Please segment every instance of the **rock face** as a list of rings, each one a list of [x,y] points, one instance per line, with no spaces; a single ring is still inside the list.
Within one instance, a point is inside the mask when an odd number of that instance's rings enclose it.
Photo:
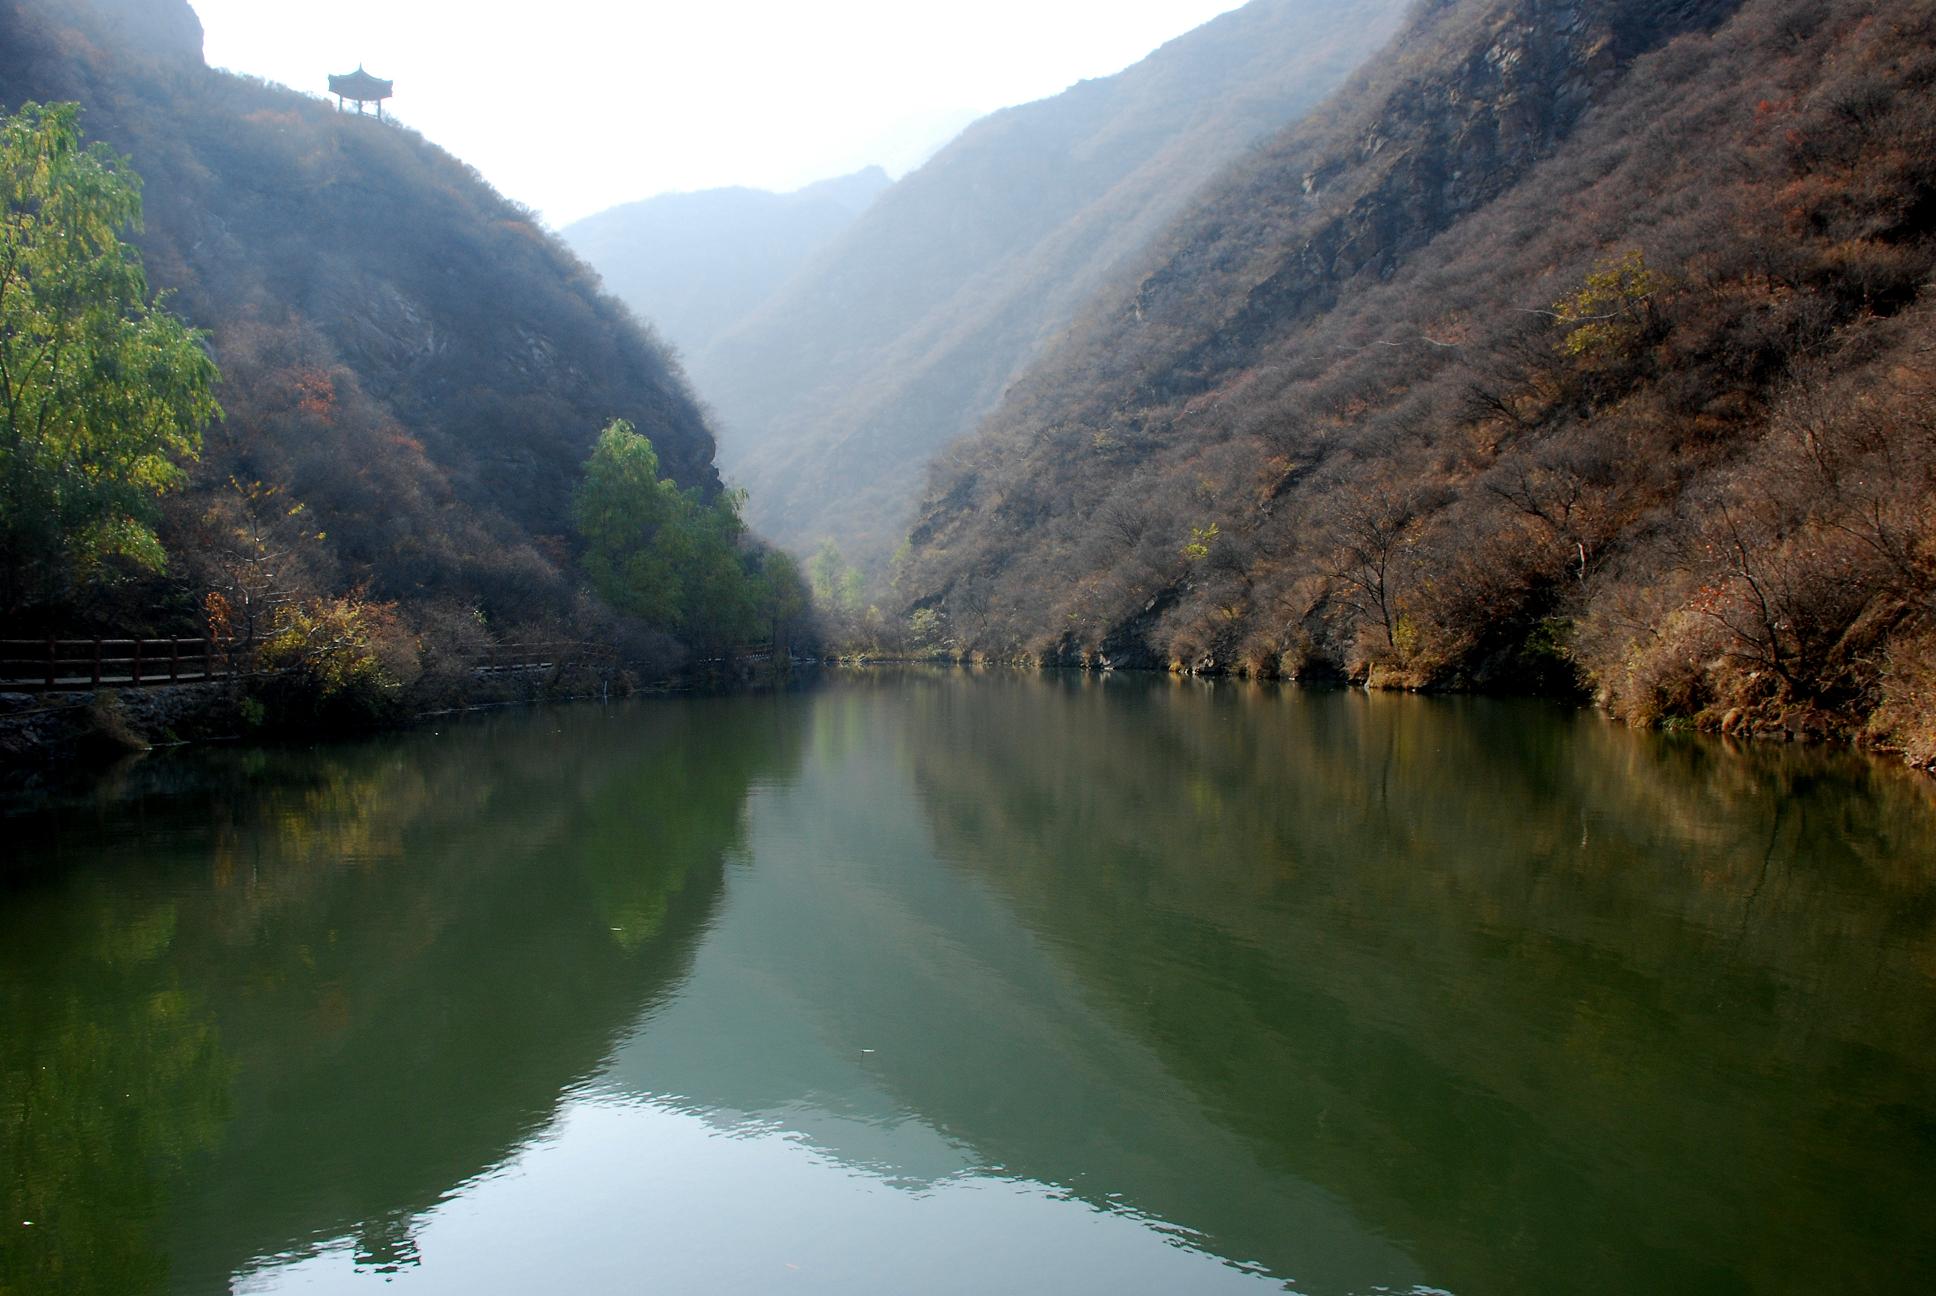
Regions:
[[[1396,30],[1403,6],[1398,0],[1256,0],[1163,47],[1122,74],[1077,85],[1055,98],[998,112],[974,124],[920,169],[900,181],[816,260],[742,324],[690,358],[694,380],[721,417],[721,466],[752,491],[751,514],[762,531],[800,550],[832,537],[862,565],[880,566],[904,536],[927,464],[941,449],[970,432],[1016,375],[1072,320],[1101,284],[1126,267],[1202,185],[1245,149],[1318,103]]]
[[[1366,275],[1382,280],[1438,233],[1505,192],[1570,133],[1583,113],[1636,55],[1687,30],[1710,26],[1733,9],[1732,1],[1638,6],[1644,17],[1616,4],[1525,2],[1495,7],[1472,25],[1464,55],[1453,67],[1401,80],[1357,136],[1314,162],[1294,188],[1267,162],[1218,195],[1196,225],[1199,240],[1142,280],[1128,309],[1140,319],[1164,314],[1174,296],[1201,293],[1203,263],[1256,253],[1269,226],[1295,220],[1299,237],[1280,250],[1275,268],[1250,280],[1215,332],[1173,363],[1157,389],[1171,397],[1202,389],[1198,377],[1232,366],[1262,343],[1332,305],[1347,286]],[[1416,46],[1434,35],[1429,19],[1407,37]],[[1471,13],[1454,7],[1439,20],[1451,24]]]

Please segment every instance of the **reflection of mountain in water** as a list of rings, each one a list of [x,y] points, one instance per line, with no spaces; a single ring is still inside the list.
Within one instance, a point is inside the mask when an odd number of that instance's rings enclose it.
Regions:
[[[1265,1246],[1295,1250],[1297,1277],[1321,1290],[1377,1281],[1402,1287],[1419,1279],[1404,1255],[1327,1193],[1258,1160],[1251,1144],[1216,1121],[1135,1032],[1097,1010],[1090,991],[1017,917],[1007,900],[936,852],[909,777],[922,760],[919,699],[926,687],[861,684],[814,696],[809,760],[797,784],[757,792],[750,806],[748,844],[754,867],[731,874],[719,922],[695,957],[688,982],[617,1054],[608,1085],[700,1111],[721,1124],[779,1124],[802,1133],[825,1153],[915,1190],[959,1172],[996,1172],[1065,1189],[1104,1209],[1138,1211],[1191,1228],[1216,1227],[1219,1254],[1238,1262],[1262,1257]]]
[[[800,1129],[826,1153],[912,1187],[991,1168],[1174,1224],[1191,1244],[1327,1292],[1427,1282],[1460,1291],[1786,1289],[1855,1274],[1876,1290],[1931,1268],[1916,1214],[1929,1195],[1936,1069],[1919,1048],[1936,1024],[1930,804],[1892,772],[1829,754],[1666,743],[1544,707],[1153,684],[900,675],[813,698],[812,757],[798,785],[756,794],[749,817],[753,870],[731,874],[721,918],[683,988],[621,1048],[606,1083],[735,1123]]]
[[[34,910],[71,911],[77,894],[167,893],[172,932],[149,981],[177,985],[226,1053],[229,1122],[204,1147],[164,1212],[173,1289],[218,1290],[254,1256],[298,1252],[330,1238],[355,1233],[364,1262],[378,1268],[411,1260],[410,1220],[461,1183],[491,1168],[548,1121],[564,1090],[599,1066],[617,1034],[677,981],[718,899],[724,862],[739,842],[746,789],[754,779],[784,774],[795,755],[786,706],[768,699],[610,710],[568,709],[518,715],[324,753],[249,755],[213,768],[194,793],[144,807],[123,832],[142,841],[141,880],[104,866],[6,907],[4,922],[32,925]],[[77,855],[105,847],[71,821],[36,827]],[[122,1145],[101,1154],[137,1162],[150,1148]],[[69,946],[50,944],[35,951],[51,960]]]
[[[1936,1063],[1924,1045],[1936,1035],[1936,828],[1925,791],[1890,771],[1828,753],[1767,750],[1731,756],[1706,743],[1673,744],[1538,707],[1112,681],[1106,686],[1034,680],[996,688],[926,690],[902,727],[942,853],[1004,897],[1106,1019],[1131,1036],[1271,1174],[1294,1174],[1337,1195],[1372,1229],[1403,1240],[1432,1283],[1460,1291],[1906,1290],[1936,1272],[1936,1249],[1920,1217],[1936,1185]],[[1160,1176],[1126,1189],[1143,1206],[1207,1231],[1207,1245],[1302,1275],[1304,1239],[1168,1200]]]

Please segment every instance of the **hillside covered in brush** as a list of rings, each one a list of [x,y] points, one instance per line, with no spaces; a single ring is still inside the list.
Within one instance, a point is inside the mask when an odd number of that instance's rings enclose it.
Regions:
[[[1293,674],[1335,672],[1400,686],[1592,689],[1619,715],[1776,732],[1852,732],[1936,760],[1936,317],[1927,292],[1936,248],[1936,8],[1924,0],[1590,0],[1456,0],[1429,6],[1356,83],[1227,173],[1013,390],[975,438],[947,456],[933,477],[900,586],[925,627],[964,653]]]
[[[603,615],[575,573],[574,495],[601,427],[622,418],[651,440],[666,477],[706,498],[718,495],[711,436],[675,362],[572,254],[468,167],[410,130],[203,64],[200,25],[184,0],[5,0],[0,3],[0,106],[77,101],[83,131],[123,155],[144,184],[145,226],[136,237],[149,282],[170,310],[203,331],[222,376],[216,394],[226,414],[209,427],[186,489],[167,498],[159,532],[170,559],[167,573],[90,582],[54,605],[15,611],[13,633],[199,633],[209,590],[226,591],[235,616],[268,614],[239,604],[346,593],[395,606],[406,627],[431,643],[530,633],[586,632]]]
[[[984,117],[893,188],[751,316],[688,359],[696,386],[720,415],[721,469],[751,492],[750,517],[763,533],[802,552],[831,537],[859,565],[877,569],[902,540],[933,453],[970,431],[1015,376],[1106,279],[1181,209],[1189,194],[1250,145],[1318,103],[1397,28],[1401,0],[1255,0],[1164,46],[1121,74],[1081,83],[1058,96]]]

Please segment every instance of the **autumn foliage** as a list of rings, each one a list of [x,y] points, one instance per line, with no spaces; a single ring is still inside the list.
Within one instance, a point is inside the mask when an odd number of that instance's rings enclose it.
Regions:
[[[907,611],[936,613],[961,649],[1044,660],[1353,677],[1397,686],[1588,690],[1627,719],[1772,733],[1865,733],[1926,763],[1936,751],[1931,715],[1936,594],[1936,448],[1931,418],[1936,322],[1925,290],[1936,262],[1936,5],[1772,0],[1675,7],[1620,0],[1581,6],[1569,22],[1515,0],[1434,5],[1342,95],[1223,179],[936,473],[900,579]]]

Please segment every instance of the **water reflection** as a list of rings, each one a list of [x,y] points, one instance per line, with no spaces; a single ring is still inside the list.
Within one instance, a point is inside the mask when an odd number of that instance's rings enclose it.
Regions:
[[[1111,679],[908,672],[864,675],[805,695],[534,712],[361,746],[135,767],[118,801],[10,824],[21,856],[41,860],[0,907],[0,1099],[7,1210],[58,1227],[0,1241],[0,1291],[338,1290],[376,1282],[425,1290],[1213,1291],[1218,1290],[1533,1292],[1912,1290],[1936,1273],[1923,1215],[1936,1175],[1936,820],[1923,787],[1834,754],[1656,739],[1543,707]]]
[[[917,777],[943,850],[1006,899],[1115,1023],[1136,1036],[1266,1168],[1312,1180],[1405,1247],[1434,1285],[1480,1292],[1899,1290],[1936,1274],[1926,1212],[1936,1180],[1935,827],[1926,790],[1889,770],[1830,753],[1776,749],[1730,754],[1705,741],[1667,742],[1533,706],[1221,687],[1021,681],[997,690],[940,682],[908,697]],[[1201,1227],[1211,1247],[1301,1273],[1305,1240],[1178,1182],[1167,1165],[1127,1191],[1147,1209]]]
[[[510,716],[432,734],[306,753],[244,753],[149,777],[147,797],[98,813],[16,823],[23,854],[68,860],[67,874],[16,887],[0,912],[6,1141],[25,1140],[38,1157],[6,1166],[9,1206],[37,1222],[4,1246],[6,1291],[217,1291],[255,1256],[300,1254],[324,1239],[352,1235],[367,1267],[389,1270],[412,1263],[411,1220],[452,1188],[494,1165],[548,1122],[563,1091],[600,1065],[616,1037],[679,976],[716,903],[750,783],[786,774],[799,745],[788,709],[751,701],[605,712],[588,709]],[[86,1116],[109,1113],[99,1137],[79,1137],[41,1101],[49,1063],[67,1067],[56,1090]],[[141,944],[141,958],[93,959],[80,933],[101,930]],[[150,1077],[148,1087],[112,1101],[124,1071]],[[192,1026],[165,1032],[153,1020],[161,1003]],[[92,1051],[68,1063],[76,1031]]]
[[[177,908],[166,900],[119,896],[96,889],[78,906],[27,925],[5,924],[5,971],[0,978],[0,1229],[0,1292],[139,1292],[157,1289],[167,1274],[166,1248],[162,1239],[166,1177],[216,1143],[228,1106],[229,1065],[220,1048],[206,1003],[164,958],[176,934]],[[55,985],[20,975],[22,962],[65,962],[71,974]]]
[[[810,759],[796,784],[756,799],[749,812],[750,871],[731,877],[724,921],[696,955],[689,981],[617,1056],[609,1083],[637,1095],[677,1095],[726,1124],[778,1121],[842,1164],[917,1189],[985,1175],[1047,1186],[1104,1211],[1161,1223],[1165,1237],[1236,1262],[1260,1258],[1262,1237],[1296,1240],[1296,1266],[1274,1270],[1309,1290],[1334,1290],[1366,1274],[1401,1289],[1422,1277],[1401,1251],[1303,1176],[1264,1168],[1246,1140],[1214,1120],[1133,1025],[1098,1012],[1091,986],[1020,920],[1010,899],[934,846],[929,809],[913,786],[934,741],[958,743],[969,735],[930,732],[922,717],[936,697],[919,675],[865,681],[815,698]],[[1059,717],[1035,713],[1007,732],[1007,744],[1040,744]],[[1193,1230],[1245,1220],[1246,1246],[1226,1250],[1204,1242]],[[1118,1290],[1166,1290],[1148,1276]],[[1016,864],[1012,841],[988,858]]]

